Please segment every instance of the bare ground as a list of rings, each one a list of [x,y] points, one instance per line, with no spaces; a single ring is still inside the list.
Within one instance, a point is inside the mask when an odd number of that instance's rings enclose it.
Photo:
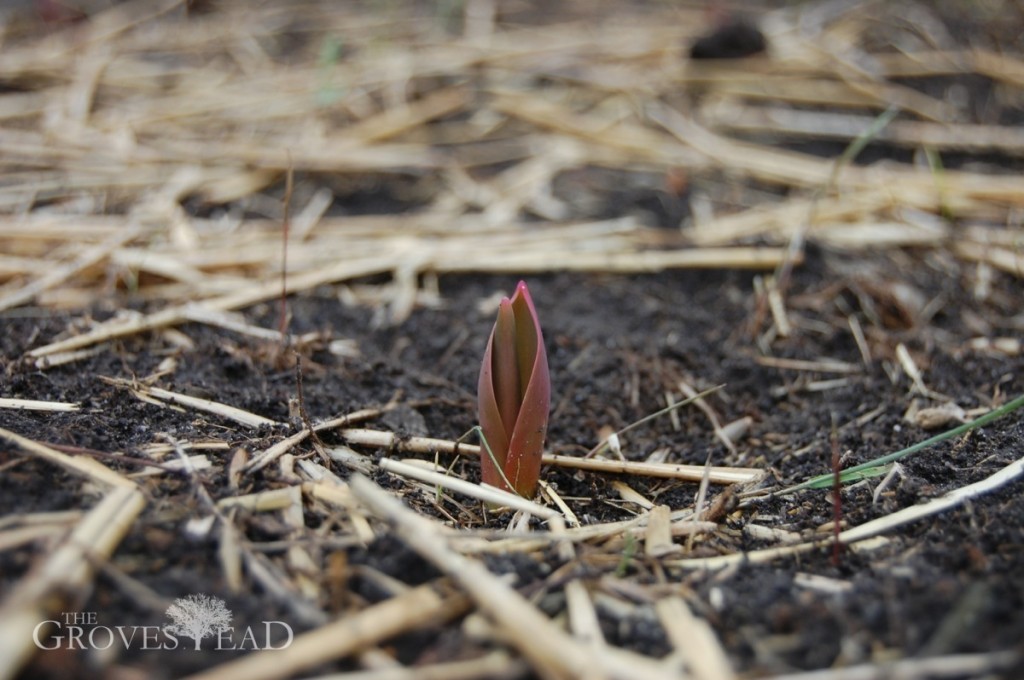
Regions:
[[[41,19],[36,6],[10,13],[0,69],[3,108],[2,337],[0,484],[0,677],[300,677],[361,670],[365,677],[690,677],[1018,677],[1024,670],[1024,503],[1020,478],[1024,421],[1017,412],[925,449],[840,492],[783,490],[819,474],[873,460],[989,412],[1023,394],[1019,156],[1020,9],[1010,3],[919,5],[807,5],[751,13],[767,35],[768,55],[703,67],[684,53],[718,16],[700,6],[565,7],[557,15],[534,8],[466,2],[465,15],[435,8],[251,5],[163,3],[83,6],[83,15]],[[492,509],[468,495],[384,469],[398,459],[438,462],[446,476],[478,481],[474,442],[452,444],[475,425],[475,380],[496,305],[521,277],[528,279],[545,332],[554,392],[542,504],[556,520]],[[235,630],[227,641],[167,636],[174,599],[201,593],[224,600]],[[709,397],[630,429],[591,471],[569,466],[607,436],[698,391],[724,385]],[[841,154],[893,103],[901,111],[854,160]],[[696,508],[703,464],[756,479],[712,486]],[[103,650],[90,631],[143,628]],[[286,337],[280,336],[281,285],[288,287]],[[349,415],[309,436],[306,427]]]

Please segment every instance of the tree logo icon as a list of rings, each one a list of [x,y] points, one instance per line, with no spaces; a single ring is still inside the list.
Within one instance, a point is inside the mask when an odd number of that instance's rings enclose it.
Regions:
[[[221,599],[203,594],[194,594],[175,599],[166,611],[166,616],[173,622],[163,627],[167,633],[193,638],[196,650],[200,650],[201,639],[219,634],[231,628],[232,613]]]

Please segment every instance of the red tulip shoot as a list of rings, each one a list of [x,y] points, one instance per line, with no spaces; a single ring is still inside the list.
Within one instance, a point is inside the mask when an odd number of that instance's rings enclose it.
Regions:
[[[550,378],[542,333],[533,302],[525,283],[520,281],[511,299],[503,298],[499,306],[498,315],[486,348],[479,377],[478,396],[478,415],[484,441],[481,450],[482,479],[484,483],[531,498],[535,493],[539,478],[543,446],[547,427],[550,403]]]

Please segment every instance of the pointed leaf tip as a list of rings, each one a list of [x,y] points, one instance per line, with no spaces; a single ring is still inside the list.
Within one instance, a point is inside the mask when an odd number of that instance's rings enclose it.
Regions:
[[[481,463],[484,481],[506,489],[505,479],[519,495],[531,497],[536,490],[550,404],[550,380],[540,324],[526,283],[520,280],[511,299],[503,298],[498,310],[498,317],[491,334],[480,375],[479,396],[479,414],[481,426],[494,455],[494,460],[488,455],[482,456]]]

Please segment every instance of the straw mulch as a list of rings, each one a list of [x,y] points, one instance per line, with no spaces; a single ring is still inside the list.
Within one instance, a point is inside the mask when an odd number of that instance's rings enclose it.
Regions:
[[[433,276],[456,273],[653,272],[679,268],[746,268],[770,272],[758,282],[767,326],[786,335],[786,280],[810,243],[851,254],[912,246],[1019,279],[1024,273],[1024,177],[991,164],[942,165],[943,157],[1000,152],[1004,169],[1024,154],[1024,133],[995,119],[983,124],[949,92],[916,85],[942,78],[983,78],[1000,107],[1020,101],[1024,67],[1020,55],[958,44],[935,23],[901,29],[885,23],[880,3],[813,4],[758,14],[770,52],[743,61],[691,61],[686,51],[715,17],[702,6],[567,3],[555,13],[485,0],[430,4],[285,2],[139,0],[86,8],[87,19],[39,23],[30,7],[9,10],[0,59],[0,312],[65,311],[78,319],[74,332],[6,360],[9,370],[45,370],[110,350],[110,341],[195,322],[275,341],[280,333],[228,313],[329,284],[376,281],[344,289],[357,303],[379,305],[383,324],[401,324],[430,293]],[[295,428],[255,413],[159,387],[173,361],[155,378],[110,382],[156,405],[216,414],[234,428],[273,428],[275,445],[233,454],[211,439],[154,443],[151,477],[127,477],[111,461],[78,456],[4,429],[6,447],[64,468],[103,497],[68,520],[8,523],[9,546],[51,539],[35,568],[7,588],[0,623],[0,678],[13,677],[37,650],[23,632],[71,601],[80,606],[99,570],[159,495],[152,474],[198,475],[210,466],[234,481],[271,473],[287,459],[292,482],[258,492],[200,498],[199,512],[210,520],[228,590],[256,588],[292,605],[291,613],[309,627],[286,651],[253,654],[220,665],[211,657],[201,677],[280,678],[359,654],[369,677],[408,677],[378,645],[399,634],[457,620],[495,648],[479,658],[439,662],[430,677],[733,677],[732,662],[683,589],[664,588],[654,611],[675,651],[659,660],[606,644],[586,585],[565,572],[565,608],[554,621],[483,565],[482,554],[550,551],[570,563],[577,548],[640,541],[647,556],[684,569],[735,564],[740,552],[713,563],[681,559],[681,543],[716,529],[708,514],[635,500],[643,510],[634,520],[581,527],[572,507],[551,489],[537,503],[493,498],[545,523],[535,534],[460,533],[439,519],[414,512],[362,475],[342,480],[320,463],[378,478],[390,469],[398,489],[454,489],[443,468],[390,459],[458,451],[455,443],[357,428],[395,404]],[[300,531],[306,513],[340,513],[344,539],[358,545],[392,534],[445,575],[425,585],[386,584],[393,597],[328,620],[322,615],[330,572],[298,543],[268,557],[240,539],[232,523],[237,512],[267,513]],[[570,460],[551,455],[547,463],[723,483],[756,484],[764,470]],[[841,150],[881,142],[890,158],[864,165]],[[95,323],[89,310],[130,298],[135,309]],[[323,450],[312,430],[339,432],[353,448]],[[754,561],[812,550],[820,537],[753,556]],[[959,661],[967,674],[1008,662],[994,656]],[[852,544],[900,526],[897,519],[844,537]],[[73,411],[79,404],[9,402],[4,407]],[[337,339],[330,351],[344,357],[359,349]],[[636,195],[652,197],[654,207],[637,208]]]

